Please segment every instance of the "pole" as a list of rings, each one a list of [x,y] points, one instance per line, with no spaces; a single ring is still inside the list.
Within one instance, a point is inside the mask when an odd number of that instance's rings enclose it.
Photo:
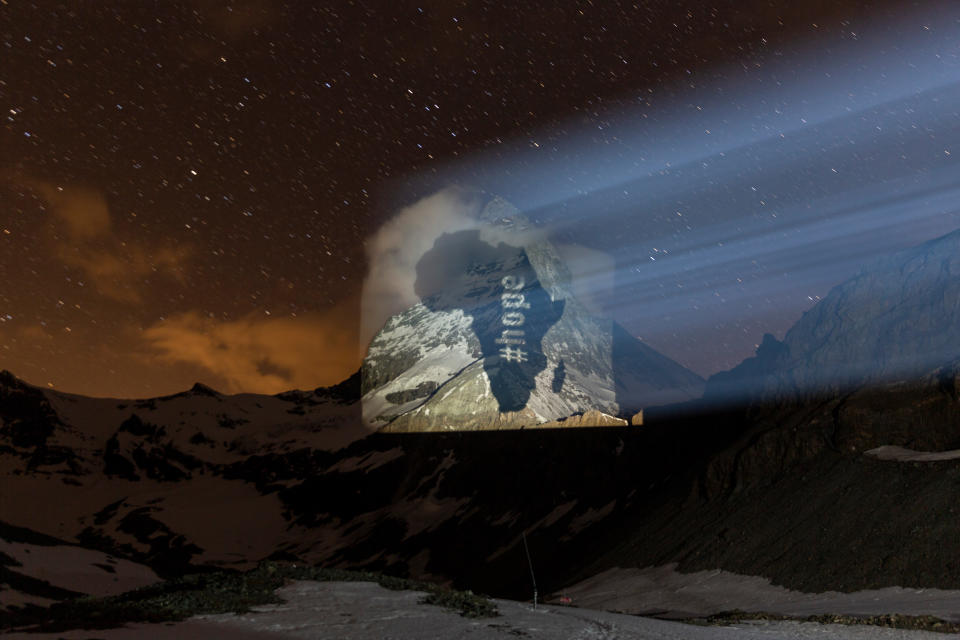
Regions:
[[[531,557],[527,543],[525,532],[522,532],[523,543],[529,567],[533,588],[533,601],[534,609],[537,609],[538,594],[534,571]]]

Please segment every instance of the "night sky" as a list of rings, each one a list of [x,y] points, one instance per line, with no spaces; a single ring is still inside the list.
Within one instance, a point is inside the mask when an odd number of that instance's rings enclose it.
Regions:
[[[715,105],[723,102],[721,87],[749,96],[754,82],[779,85],[785,66],[801,72],[811,51],[855,51],[930,31],[925,7],[903,3],[772,0],[518,3],[466,2],[102,2],[0,2],[0,366],[35,384],[88,395],[132,397],[175,393],[200,380],[223,391],[276,392],[336,383],[356,370],[360,293],[366,273],[365,241],[399,209],[454,183],[503,195],[555,231],[556,240],[608,252],[616,263],[618,287],[606,310],[654,347],[704,375],[733,365],[750,354],[765,330],[780,335],[815,299],[856,270],[855,260],[798,282],[756,277],[736,263],[723,277],[764,287],[748,304],[697,322],[700,305],[686,300],[674,305],[654,292],[679,283],[675,272],[636,282],[624,276],[656,258],[666,247],[643,242],[641,230],[670,239],[678,252],[705,241],[697,233],[763,241],[763,232],[745,226],[707,207],[719,197],[708,189],[682,197],[651,182],[627,175],[614,186],[596,181],[608,169],[570,173],[567,192],[537,200],[544,187],[516,167],[616,165],[624,156],[605,129],[629,126],[661,145],[671,141],[671,109],[698,110],[683,92],[710,86]],[[932,123],[911,143],[909,126],[895,144],[917,149],[916,163],[892,165],[876,160],[872,133],[855,133],[859,164],[872,167],[868,181],[862,172],[840,189],[787,167],[764,187],[749,171],[734,171],[722,179],[688,170],[664,179],[723,188],[731,210],[748,211],[737,193],[767,188],[762,207],[780,201],[785,212],[829,201],[841,209],[869,185],[934,175],[953,159],[944,140],[956,122],[931,113]],[[825,130],[840,123],[796,134],[810,164],[836,174],[849,159],[823,160]],[[890,248],[960,227],[952,213],[906,237],[870,246]],[[761,141],[749,151],[755,171],[775,171],[777,149],[765,151]],[[705,297],[733,299],[721,282],[700,278]],[[650,196],[628,206],[620,195],[635,186]],[[667,317],[673,331],[647,330],[651,316]],[[678,264],[678,271],[717,270],[715,264]],[[587,190],[599,199],[577,201]]]

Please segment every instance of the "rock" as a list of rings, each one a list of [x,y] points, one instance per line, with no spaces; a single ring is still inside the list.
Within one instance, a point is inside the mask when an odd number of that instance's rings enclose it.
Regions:
[[[423,381],[415,388],[411,389],[407,389],[389,394],[385,397],[390,403],[401,405],[414,400],[428,397],[437,389],[437,383],[433,381]]]
[[[641,410],[631,416],[630,421],[630,425],[635,426],[643,426],[643,411]]]
[[[542,423],[538,425],[534,425],[535,428],[557,428],[580,427],[624,427],[628,425],[626,420],[612,416],[597,410],[591,410],[582,414],[574,415],[559,420]]]

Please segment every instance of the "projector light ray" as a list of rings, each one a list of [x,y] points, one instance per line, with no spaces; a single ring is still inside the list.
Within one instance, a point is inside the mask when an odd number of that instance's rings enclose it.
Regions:
[[[947,5],[938,11],[860,29],[859,40],[822,50],[812,47],[759,69],[716,70],[710,83],[695,77],[670,95],[641,92],[616,118],[603,116],[546,130],[451,166],[443,178],[505,196],[558,243],[579,244],[613,257],[613,279],[608,262],[579,266],[575,290],[589,291],[602,310],[659,350],[705,376],[733,366],[752,354],[765,331],[780,335],[833,287],[879,258],[957,229],[960,219],[960,8]]]

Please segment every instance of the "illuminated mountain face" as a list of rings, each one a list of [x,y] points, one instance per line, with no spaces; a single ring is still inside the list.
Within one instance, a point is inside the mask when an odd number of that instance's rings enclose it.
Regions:
[[[515,428],[534,425],[592,410],[624,415],[643,407],[694,398],[700,394],[703,380],[645,345],[611,321],[593,317],[573,295],[569,271],[550,242],[524,235],[530,224],[506,202],[494,198],[479,216],[484,229],[442,234],[417,263],[415,292],[422,301],[390,319],[372,341],[363,366],[363,412],[367,423],[391,431]]]
[[[474,230],[442,235],[418,263],[416,292],[430,311],[460,311],[471,319],[471,328],[480,343],[483,368],[501,412],[517,412],[525,408],[536,385],[536,378],[547,366],[547,358],[543,352],[543,338],[562,316],[565,300],[553,300],[540,284],[524,249],[500,243],[495,247],[480,239],[479,231]],[[551,386],[558,392],[562,389],[562,382]]]

